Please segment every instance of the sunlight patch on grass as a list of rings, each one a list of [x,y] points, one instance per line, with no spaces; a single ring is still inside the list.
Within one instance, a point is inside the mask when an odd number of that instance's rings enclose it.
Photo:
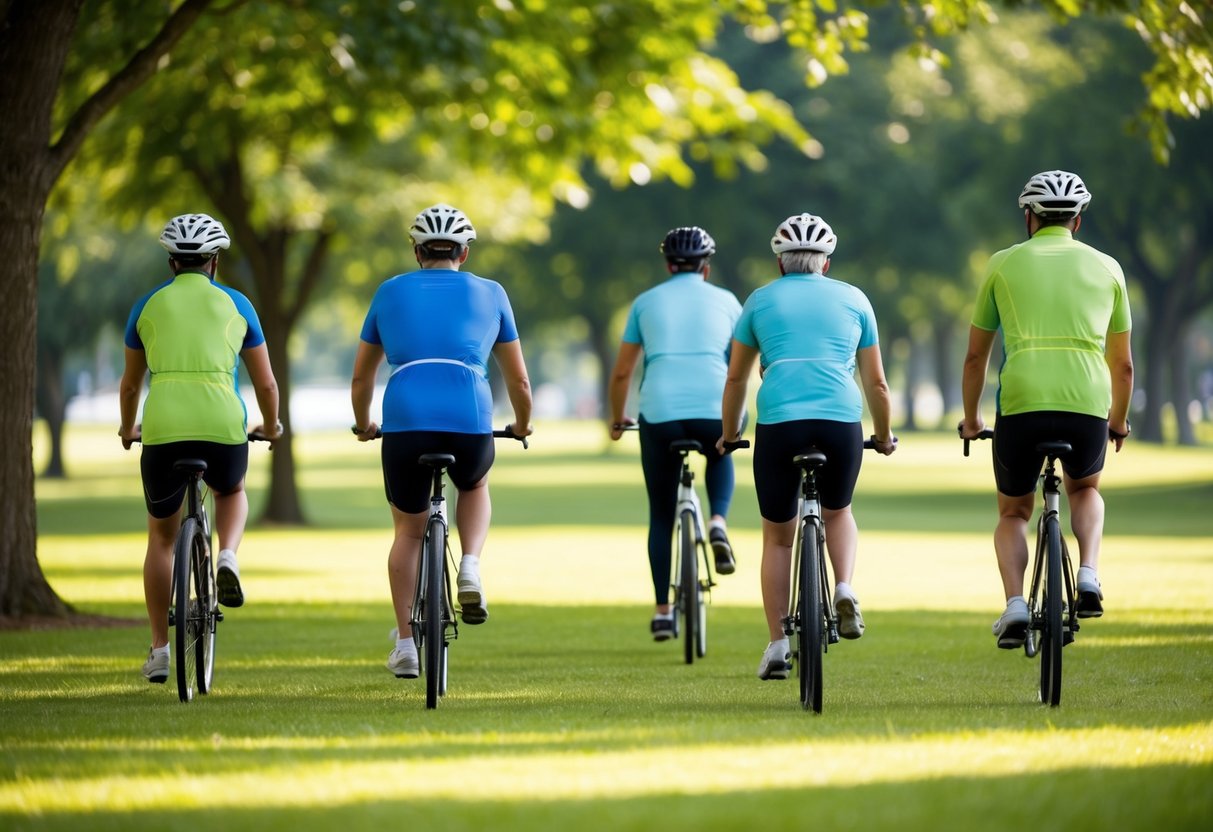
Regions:
[[[489,746],[484,753],[445,759],[426,754],[398,759],[305,762],[296,757],[277,765],[260,756],[256,768],[216,774],[198,770],[185,779],[173,770],[161,776],[128,776],[28,778],[0,785],[0,810],[25,812],[172,809],[194,806],[241,808],[348,804],[389,799],[441,799],[452,803],[634,797],[665,794],[717,794],[740,791],[905,782],[947,777],[997,777],[1012,773],[1063,772],[1096,758],[1108,769],[1164,765],[1206,766],[1213,762],[1213,728],[1207,722],[1160,731],[1116,728],[1055,731],[999,731],[859,741],[852,739],[738,745],[730,744],[665,745],[616,751],[512,753],[509,766]],[[299,750],[291,738],[275,737],[268,740],[213,740],[199,744],[209,750]],[[400,734],[394,738],[345,739],[342,748],[410,752],[426,738]],[[435,736],[435,744],[485,740],[456,734]],[[1083,748],[1084,761],[1073,760],[1075,747]]]

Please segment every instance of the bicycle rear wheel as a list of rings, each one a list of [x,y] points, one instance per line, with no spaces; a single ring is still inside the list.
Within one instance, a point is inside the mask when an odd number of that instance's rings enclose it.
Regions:
[[[695,658],[699,639],[698,568],[697,550],[695,537],[696,521],[694,513],[685,509],[679,516],[679,583],[676,600],[679,614],[682,618],[683,627],[685,663],[692,664]]]
[[[423,546],[424,613],[423,631],[426,683],[426,709],[436,709],[439,697],[444,693],[446,672],[445,663],[446,654],[443,635],[444,627],[443,599],[445,591],[443,565],[445,549],[446,529],[442,520],[436,517],[430,517]]]
[[[196,541],[200,539],[201,531],[197,519],[191,516],[183,521],[174,545],[173,584],[176,671],[179,699],[183,702],[191,702],[198,684],[199,655],[203,632],[202,602],[198,594],[197,566],[200,560],[195,556]]]
[[[820,714],[822,708],[822,664],[824,632],[823,626],[824,616],[820,580],[820,553],[816,529],[811,523],[802,525],[799,571],[797,576],[799,596],[798,625],[799,634],[797,658],[800,684],[800,700],[803,707]]]
[[[209,538],[207,518],[204,512],[193,549],[195,585],[199,604],[200,628],[198,647],[196,652],[198,693],[207,694],[213,689],[214,658],[218,618],[218,605],[211,542]]]
[[[1041,639],[1041,651],[1040,702],[1056,708],[1060,703],[1062,682],[1062,650],[1064,642],[1063,621],[1063,604],[1064,590],[1062,574],[1062,549],[1060,528],[1056,515],[1045,519],[1046,568],[1043,592],[1044,596],[1044,627]]]

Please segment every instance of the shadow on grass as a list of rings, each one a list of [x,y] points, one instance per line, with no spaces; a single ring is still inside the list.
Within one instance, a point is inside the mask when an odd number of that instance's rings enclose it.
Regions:
[[[1056,771],[981,776],[918,777],[912,770],[895,782],[726,790],[679,789],[655,785],[642,794],[613,795],[611,772],[595,772],[594,784],[599,793],[574,798],[478,799],[476,783],[468,782],[463,799],[425,797],[425,783],[417,784],[418,797],[386,799],[331,795],[321,804],[314,796],[287,791],[257,796],[258,805],[142,810],[42,811],[36,815],[0,811],[0,827],[13,830],[66,830],[197,829],[252,830],[415,829],[478,832],[485,830],[598,830],[650,832],[654,827],[677,830],[744,830],[753,829],[894,830],[908,832],[945,830],[1082,829],[1149,830],[1204,830],[1213,811],[1213,790],[1208,789],[1209,768],[1176,764],[1109,768],[1075,762]],[[653,778],[660,785],[663,772],[654,769]]]

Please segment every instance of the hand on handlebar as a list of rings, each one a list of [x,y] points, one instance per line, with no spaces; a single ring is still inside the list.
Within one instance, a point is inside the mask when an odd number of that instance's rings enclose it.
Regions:
[[[364,428],[360,428],[356,425],[351,425],[351,431],[357,438],[359,442],[368,442],[380,438],[382,435],[381,429],[377,423],[372,421]]]
[[[124,450],[129,450],[134,443],[141,442],[141,424],[136,424],[129,430],[125,432],[120,428],[118,434],[121,440]]]
[[[873,434],[867,442],[865,442],[865,446],[874,450],[883,455],[889,456],[897,449],[898,437],[891,435],[888,441],[881,441]]]
[[[609,434],[612,440],[616,440],[620,439],[625,431],[636,429],[638,426],[636,420],[630,417],[624,417],[621,421],[611,423],[609,427]]]

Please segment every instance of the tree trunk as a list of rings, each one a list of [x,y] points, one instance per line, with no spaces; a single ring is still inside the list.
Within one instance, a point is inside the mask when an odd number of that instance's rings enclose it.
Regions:
[[[61,479],[67,477],[63,461],[62,441],[67,401],[63,375],[63,354],[57,350],[52,350],[44,347],[38,361],[36,397],[38,411],[48,426],[50,450],[49,460],[42,474],[43,477]]]
[[[1167,363],[1172,402],[1176,420],[1178,445],[1193,446],[1198,445],[1193,424],[1188,413],[1188,404],[1193,398],[1190,382],[1190,366],[1187,345],[1190,323],[1185,322],[1176,328],[1170,341]]]
[[[960,376],[954,365],[953,337],[955,332],[955,321],[942,316],[936,322],[933,329],[934,349],[934,371],[941,399],[941,421],[939,427],[943,429],[954,429],[955,425],[946,424],[949,416],[962,410],[962,402],[960,396],[959,380]]]
[[[619,343],[611,343],[609,334],[610,328],[608,322],[588,318],[588,338],[597,359],[600,375],[598,413],[600,417],[605,417],[607,413],[610,376],[611,371],[614,365]]]
[[[263,322],[270,358],[278,385],[280,400],[279,410],[280,419],[287,428],[284,438],[276,443],[271,456],[271,472],[268,495],[262,521],[280,524],[301,525],[306,523],[296,482],[293,448],[294,433],[291,429],[290,403],[291,393],[290,366],[287,347],[292,326],[289,322],[275,319],[277,315],[267,315]]]
[[[5,346],[5,360],[0,363],[0,618],[33,615],[65,617],[73,611],[47,583],[36,556],[37,541],[32,442],[36,356],[37,262],[45,204],[58,172],[50,148],[52,109],[74,25],[83,0],[48,0],[5,4],[0,25],[0,113],[5,125],[0,131],[0,281],[0,340]]]

